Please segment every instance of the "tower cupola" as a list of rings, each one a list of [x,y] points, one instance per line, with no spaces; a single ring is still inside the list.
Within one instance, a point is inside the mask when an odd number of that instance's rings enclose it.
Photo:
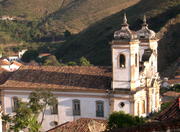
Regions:
[[[117,40],[127,40],[136,39],[137,37],[136,32],[130,30],[129,28],[129,24],[127,23],[127,19],[126,14],[124,14],[122,26],[120,30],[116,31],[115,31],[114,35],[114,39]]]
[[[138,38],[141,39],[155,39],[156,35],[154,31],[149,29],[148,26],[147,22],[146,21],[146,16],[144,15],[142,27],[139,31],[137,31]]]

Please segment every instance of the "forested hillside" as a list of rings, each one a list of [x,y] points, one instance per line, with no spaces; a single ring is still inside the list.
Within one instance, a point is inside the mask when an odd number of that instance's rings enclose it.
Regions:
[[[159,68],[161,70],[174,61],[178,57],[180,52],[179,43],[179,24],[180,0],[0,0],[0,16],[8,15],[9,16],[13,16],[23,19],[12,21],[0,21],[0,41],[1,45],[15,42],[17,44],[22,42],[25,47],[36,49],[40,52],[50,52],[56,55],[58,59],[63,62],[76,61],[83,56],[89,59],[92,64],[97,65],[111,65],[111,50],[108,43],[113,39],[113,32],[121,27],[123,13],[126,12],[131,29],[138,30],[142,23],[142,16],[146,14],[148,23],[150,28],[157,32],[160,40],[159,49]]]
[[[69,60],[75,60],[81,56],[86,56],[93,64],[98,65],[111,65],[111,54],[110,47],[108,44],[112,39],[114,31],[120,29],[123,13],[127,12],[128,20],[131,29],[135,29],[135,30],[139,29],[142,23],[142,17],[145,13],[147,15],[148,23],[150,28],[157,32],[159,32],[166,24],[170,19],[177,17],[176,19],[178,19],[177,15],[179,14],[180,10],[180,1],[176,0],[151,0],[149,1],[145,0],[141,0],[140,2],[135,5],[130,7],[111,16],[101,20],[94,24],[90,26],[90,27],[74,37],[74,39],[72,39],[66,42],[63,46],[61,44],[61,46],[57,52],[58,57],[68,61]],[[160,63],[160,65],[165,65],[165,63],[169,63],[175,60],[179,54],[180,50],[177,46],[179,41],[178,40],[178,28],[167,28],[167,32],[172,29],[171,33],[172,32],[175,32],[176,36],[171,36],[172,40],[177,43],[175,43],[171,44],[171,49],[174,45],[174,50],[176,50],[176,52],[175,52],[171,50],[168,51],[172,53],[170,54],[178,53],[178,55],[176,54],[175,56],[171,57],[171,61],[168,61]],[[159,50],[161,55],[160,56],[162,57],[167,53],[165,49],[164,49],[160,46]],[[168,41],[164,41],[163,45],[167,47],[169,47],[168,43],[170,43]],[[178,25],[178,20],[171,25]],[[161,36],[161,38],[165,37],[166,36]]]

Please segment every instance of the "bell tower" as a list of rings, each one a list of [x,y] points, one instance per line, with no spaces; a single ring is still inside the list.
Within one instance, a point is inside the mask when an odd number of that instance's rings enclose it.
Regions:
[[[130,30],[127,21],[126,14],[124,14],[123,21],[123,23],[121,29],[117,31],[115,31],[114,35],[114,39],[111,43],[112,53],[112,65],[113,75],[112,86],[113,90],[118,89],[135,90],[139,85],[139,41],[137,38],[137,36],[136,32]]]

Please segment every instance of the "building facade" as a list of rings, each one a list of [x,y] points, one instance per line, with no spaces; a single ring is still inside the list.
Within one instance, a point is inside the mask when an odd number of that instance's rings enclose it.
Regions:
[[[0,85],[1,91],[1,98],[3,110],[5,113],[12,114],[17,105],[17,100],[27,101],[28,99],[29,93],[38,88],[46,89],[50,89],[58,100],[58,104],[54,107],[47,109],[43,123],[42,131],[45,131],[63,123],[81,118],[88,118],[107,119],[112,112],[117,111],[123,111],[132,115],[139,116],[146,116],[153,112],[158,111],[160,107],[159,82],[159,78],[157,70],[157,40],[153,31],[148,29],[145,16],[142,29],[136,32],[129,29],[129,24],[128,26],[126,15],[124,15],[123,23],[121,29],[114,33],[114,40],[110,42],[112,50],[112,67],[82,66],[62,66],[58,67],[50,66],[23,66],[10,77],[4,84]]]

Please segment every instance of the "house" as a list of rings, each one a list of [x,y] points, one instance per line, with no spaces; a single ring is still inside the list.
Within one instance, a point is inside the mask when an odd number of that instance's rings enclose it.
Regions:
[[[159,76],[157,70],[157,55],[158,39],[156,39],[155,32],[149,29],[144,16],[144,22],[141,29],[137,32],[130,30],[127,21],[126,15],[124,15],[122,28],[114,33],[114,39],[110,42],[112,51],[112,67],[94,66],[58,66],[60,67],[52,66],[23,66],[12,75],[4,84],[0,85],[3,110],[6,113],[12,114],[16,106],[16,102],[19,97],[23,101],[27,101],[30,92],[39,88],[46,89],[50,89],[56,97],[58,101],[58,104],[47,110],[45,114],[45,118],[42,125],[42,131],[46,131],[58,125],[81,118],[107,119],[113,111],[123,111],[132,115],[139,116],[146,116],[150,113],[160,110],[160,101],[159,88],[160,90]]]
[[[19,69],[22,65],[22,64],[16,61],[13,61],[11,62],[6,59],[1,59],[0,62],[0,67],[5,70],[11,72],[13,72]]]
[[[49,53],[42,53],[37,56],[40,58],[51,56],[51,54]]]
[[[19,50],[18,55],[19,59],[21,59],[25,52],[29,50],[26,49],[24,49],[20,51]]]
[[[10,20],[11,21],[16,20],[16,18],[11,16],[2,16],[1,18],[0,16],[0,20]]]

